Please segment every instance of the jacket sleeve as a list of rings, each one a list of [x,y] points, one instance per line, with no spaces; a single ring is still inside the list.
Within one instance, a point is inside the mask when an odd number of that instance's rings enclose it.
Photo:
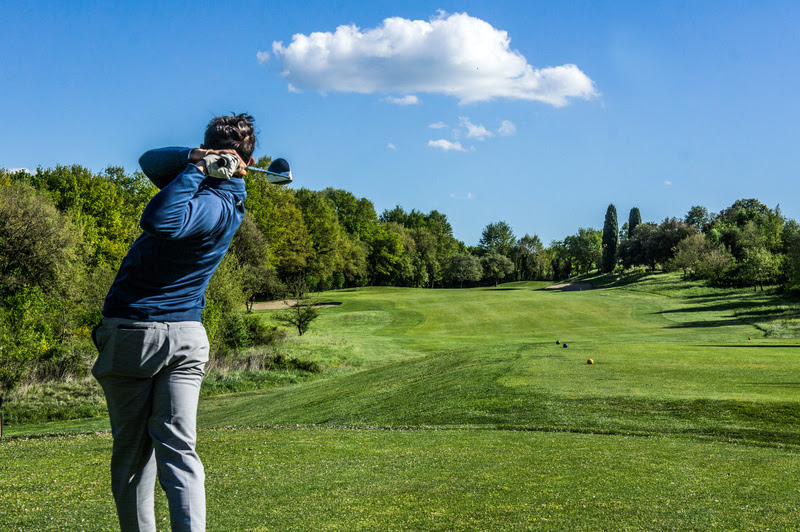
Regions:
[[[179,239],[206,236],[217,231],[224,219],[225,208],[221,199],[213,194],[198,195],[201,184],[206,177],[194,164],[190,164],[186,169],[154,196],[145,208],[140,221],[140,225],[144,232],[154,237],[168,239]]]
[[[176,178],[175,177],[185,170],[189,163],[189,155],[192,148],[174,147],[156,149],[147,151],[139,159],[139,163],[142,170],[147,177],[161,190]]]

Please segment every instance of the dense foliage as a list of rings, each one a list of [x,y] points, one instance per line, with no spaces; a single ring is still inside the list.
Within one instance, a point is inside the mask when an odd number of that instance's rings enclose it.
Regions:
[[[755,286],[781,284],[792,289],[800,287],[800,225],[754,199],[740,200],[716,215],[694,205],[683,219],[669,218],[660,223],[642,222],[639,209],[634,207],[621,231],[617,227],[616,207],[609,205],[602,230],[585,228],[546,247],[535,233],[517,238],[506,221],[490,222],[483,231],[478,246],[470,248],[456,239],[445,214],[435,210],[426,213],[397,206],[378,215],[371,201],[332,187],[321,191],[273,186],[253,175],[247,175],[247,214],[229,252],[209,284],[204,321],[215,353],[222,355],[254,343],[275,341],[279,335],[239,316],[258,298],[275,299],[300,296],[305,292],[371,285],[456,288],[514,280],[559,280],[601,268],[606,272],[632,268],[681,270],[686,277],[705,279],[720,285]],[[23,379],[45,379],[86,373],[94,353],[89,331],[99,321],[102,301],[131,242],[139,235],[139,214],[157,190],[142,173],[127,174],[118,166],[96,173],[75,165],[38,170],[33,174],[0,170],[0,390],[12,388]],[[267,166],[271,160],[263,156],[256,165]]]

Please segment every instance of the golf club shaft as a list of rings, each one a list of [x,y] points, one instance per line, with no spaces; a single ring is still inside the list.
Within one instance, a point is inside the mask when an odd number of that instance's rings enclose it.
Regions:
[[[273,184],[284,185],[292,182],[291,174],[287,175],[282,174],[273,172],[256,167],[248,166],[247,169],[248,171],[252,171],[259,174],[264,175],[267,181]]]
[[[251,171],[259,173],[273,176],[280,177],[285,179],[287,177],[283,175],[278,173],[271,172],[267,170],[260,168],[252,166],[248,166],[246,167],[247,171]]]

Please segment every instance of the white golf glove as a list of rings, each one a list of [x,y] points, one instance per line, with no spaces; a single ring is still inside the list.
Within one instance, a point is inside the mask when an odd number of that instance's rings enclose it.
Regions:
[[[208,176],[220,179],[229,179],[235,174],[239,167],[239,158],[232,154],[210,154],[203,158],[207,171]]]

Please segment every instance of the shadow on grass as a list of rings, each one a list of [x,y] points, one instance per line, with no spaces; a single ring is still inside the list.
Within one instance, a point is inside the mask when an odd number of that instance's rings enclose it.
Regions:
[[[749,349],[758,348],[800,348],[800,345],[780,344],[718,344],[705,344],[701,345],[695,345],[695,347],[703,347],[726,348],[745,348]]]

